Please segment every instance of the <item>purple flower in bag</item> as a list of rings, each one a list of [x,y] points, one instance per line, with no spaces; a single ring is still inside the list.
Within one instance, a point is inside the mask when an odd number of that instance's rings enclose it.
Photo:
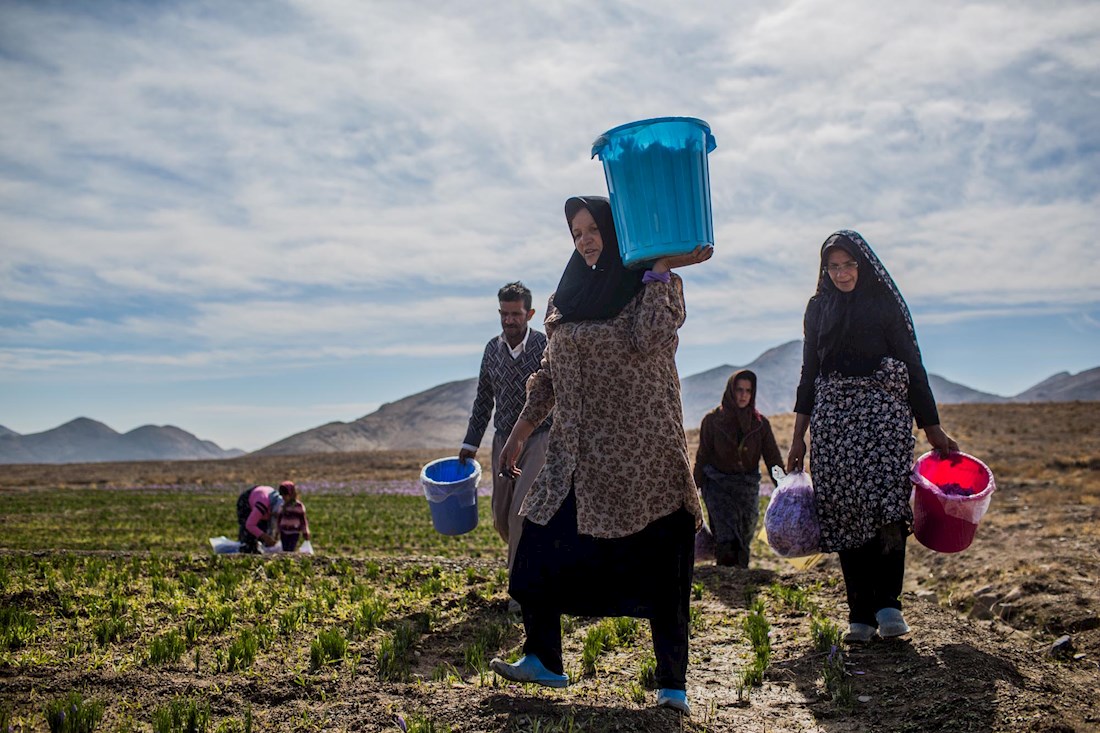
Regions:
[[[803,472],[795,472],[783,477],[773,495],[765,514],[765,526],[769,544],[776,553],[783,557],[796,557],[810,555],[818,552],[820,545],[820,531],[810,477]]]

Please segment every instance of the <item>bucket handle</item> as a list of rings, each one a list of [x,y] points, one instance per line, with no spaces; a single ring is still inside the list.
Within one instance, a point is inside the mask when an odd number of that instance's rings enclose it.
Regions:
[[[590,160],[596,157],[604,147],[608,145],[610,139],[605,135],[601,135],[592,143]]]

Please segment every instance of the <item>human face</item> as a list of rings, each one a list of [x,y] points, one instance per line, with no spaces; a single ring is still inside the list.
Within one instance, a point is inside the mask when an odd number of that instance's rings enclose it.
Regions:
[[[828,253],[826,261],[826,269],[833,284],[842,292],[850,292],[855,289],[858,278],[858,262],[846,251],[840,247],[834,247]]]
[[[590,211],[586,208],[581,208],[574,217],[570,225],[574,243],[577,250],[582,256],[587,266],[592,267],[597,263],[603,248],[602,235]]]
[[[734,397],[738,408],[744,408],[748,406],[751,401],[753,389],[751,380],[745,379],[737,379],[734,385]]]
[[[504,337],[510,346],[514,347],[521,342],[525,334],[528,323],[534,314],[534,309],[526,309],[522,300],[515,301],[499,301],[499,313]]]

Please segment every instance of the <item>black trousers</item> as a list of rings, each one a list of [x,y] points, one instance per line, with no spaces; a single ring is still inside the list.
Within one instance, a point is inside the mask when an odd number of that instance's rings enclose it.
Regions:
[[[601,539],[578,534],[575,497],[572,491],[546,526],[525,521],[510,582],[510,593],[521,605],[526,635],[523,653],[536,655],[549,670],[562,675],[561,613],[583,616],[629,616],[650,619],[658,687],[685,690],[688,661],[690,588],[694,563],[694,518],[685,508],[656,520],[635,535],[616,539]]]
[[[680,614],[679,610],[650,619],[653,648],[656,664],[656,683],[659,688],[686,690],[686,676],[689,654],[689,616],[684,603],[685,610]],[[561,638],[560,614],[529,604],[523,604],[522,609],[526,638],[523,648],[524,654],[534,654],[550,671],[560,674],[564,673]]]
[[[876,612],[885,608],[901,609],[900,596],[904,579],[905,551],[904,544],[897,550],[886,552],[880,534],[858,548],[838,552],[844,578],[849,609],[849,622],[866,624],[877,628]]]

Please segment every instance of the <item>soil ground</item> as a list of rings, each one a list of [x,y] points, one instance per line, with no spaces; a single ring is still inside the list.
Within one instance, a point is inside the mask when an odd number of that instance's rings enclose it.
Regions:
[[[847,615],[838,563],[831,557],[803,572],[765,551],[758,551],[749,572],[698,564],[695,579],[701,585],[689,673],[690,719],[653,706],[653,692],[632,700],[627,693],[649,641],[607,654],[595,675],[582,676],[566,690],[548,690],[468,677],[442,682],[427,678],[437,659],[450,659],[480,624],[506,615],[504,596],[475,601],[464,621],[422,638],[413,682],[381,684],[373,674],[335,675],[298,685],[290,674],[232,678],[133,668],[124,671],[0,668],[0,702],[82,689],[116,703],[105,718],[107,729],[126,729],[126,705],[141,707],[179,695],[202,695],[211,701],[214,718],[236,714],[251,703],[257,730],[397,731],[397,715],[417,711],[453,731],[743,731],[844,733],[866,731],[1100,731],[1100,432],[1097,402],[1056,405],[966,405],[943,407],[943,423],[968,452],[985,460],[994,470],[999,489],[971,547],[960,554],[936,554],[910,541],[903,604],[913,632],[905,638],[848,648],[846,667],[853,690],[850,705],[829,697],[821,675],[826,653],[814,651],[808,614],[770,605],[771,655],[762,686],[739,691],[735,681],[749,660],[740,624],[754,591],[778,583],[806,588],[813,605],[841,624]],[[496,568],[499,560],[409,558],[394,562]],[[566,641],[567,668],[579,666],[581,634],[572,634]],[[1061,636],[1070,637],[1068,652],[1053,655],[1052,644]],[[790,424],[780,417],[773,421],[781,441]],[[507,643],[521,642],[518,624]],[[367,558],[349,558],[359,567]]]

